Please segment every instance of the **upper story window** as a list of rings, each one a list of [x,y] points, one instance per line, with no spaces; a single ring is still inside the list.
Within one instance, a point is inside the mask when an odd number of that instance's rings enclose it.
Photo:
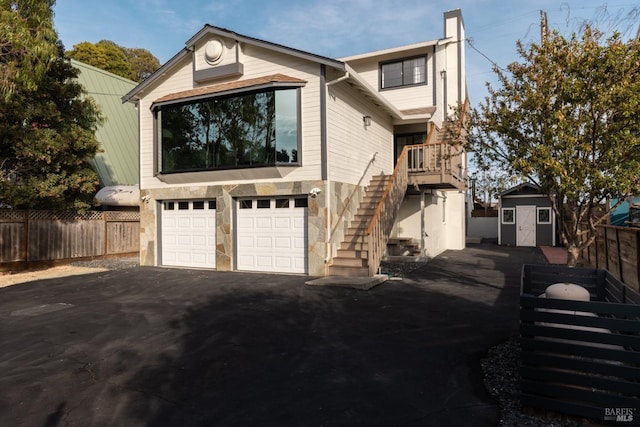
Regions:
[[[273,89],[161,106],[157,113],[157,122],[159,151],[158,168],[161,173],[167,173],[201,171],[268,166],[300,164],[299,151],[299,125],[298,89]]]
[[[427,84],[426,75],[426,56],[411,58],[381,64],[380,73],[380,88],[384,89],[423,84]]]

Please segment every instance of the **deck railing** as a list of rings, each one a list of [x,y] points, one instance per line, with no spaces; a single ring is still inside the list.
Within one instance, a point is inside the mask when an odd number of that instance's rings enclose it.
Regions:
[[[393,173],[385,188],[384,192],[373,216],[366,232],[366,241],[368,245],[368,260],[369,276],[375,275],[379,267],[386,248],[387,242],[406,191],[408,182],[408,163],[406,160],[409,147],[405,146],[398,160]]]
[[[408,146],[409,151],[407,155],[408,173],[412,175],[417,174],[440,175],[440,182],[448,182],[448,175],[457,180],[463,182],[466,180],[465,173],[463,153],[461,149],[446,143],[439,143],[437,144],[432,144],[414,145]]]

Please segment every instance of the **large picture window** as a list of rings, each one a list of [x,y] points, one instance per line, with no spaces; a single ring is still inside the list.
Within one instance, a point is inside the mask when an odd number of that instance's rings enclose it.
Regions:
[[[426,84],[426,56],[407,59],[381,64],[381,71],[380,85],[382,89],[422,84]]]
[[[159,138],[159,168],[161,173],[166,173],[299,164],[298,141],[298,89],[293,89],[264,91],[162,106],[157,114]]]

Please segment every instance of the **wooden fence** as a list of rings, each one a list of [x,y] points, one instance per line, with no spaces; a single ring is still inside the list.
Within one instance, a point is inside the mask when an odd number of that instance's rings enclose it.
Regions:
[[[0,270],[13,269],[39,263],[50,263],[81,258],[89,258],[118,255],[139,253],[139,228],[140,216],[139,212],[121,211],[93,211],[84,213],[26,210],[0,210]]]
[[[583,251],[581,255],[582,264],[586,267],[589,267],[607,270],[615,277],[637,291],[640,291],[640,228],[612,226],[608,225],[603,225],[598,227],[598,234],[595,243]]]
[[[640,294],[631,289],[605,270],[542,265],[523,265],[520,300],[521,370],[522,403],[526,405],[606,421],[632,421],[640,404]],[[565,282],[579,284],[589,291],[590,301],[580,301],[539,297],[550,284]]]

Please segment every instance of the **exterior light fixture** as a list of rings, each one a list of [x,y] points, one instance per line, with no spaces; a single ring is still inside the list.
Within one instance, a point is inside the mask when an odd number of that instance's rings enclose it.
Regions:
[[[371,125],[371,116],[367,115],[363,116],[363,123],[365,127],[367,127]]]

